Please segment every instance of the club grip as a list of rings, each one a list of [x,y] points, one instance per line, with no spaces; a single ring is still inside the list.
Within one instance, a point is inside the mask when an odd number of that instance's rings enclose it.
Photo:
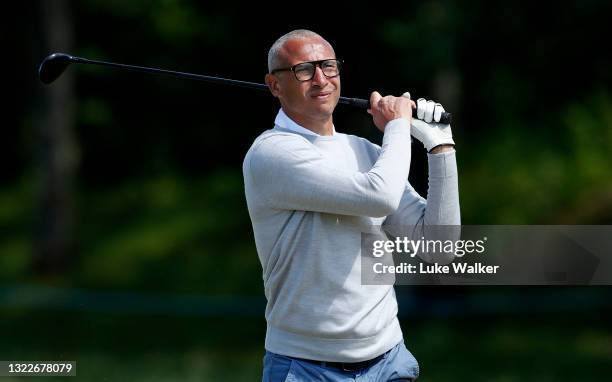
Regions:
[[[368,109],[370,108],[370,104],[369,100],[356,98],[347,98],[348,102],[348,104],[354,107],[362,109]]]
[[[354,98],[340,97],[339,103],[350,105],[357,108],[364,109],[370,109],[370,104],[369,100],[364,99]],[[448,112],[443,112],[440,119],[439,123],[446,124],[451,124],[452,120],[452,114]],[[413,118],[417,118],[416,115],[413,115]]]

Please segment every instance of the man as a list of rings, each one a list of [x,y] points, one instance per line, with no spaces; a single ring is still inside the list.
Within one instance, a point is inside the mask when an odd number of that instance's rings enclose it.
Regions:
[[[405,346],[397,315],[397,304],[393,285],[362,285],[360,259],[361,227],[380,224],[392,235],[398,235],[399,226],[417,226],[422,230],[431,225],[459,225],[458,189],[454,145],[449,126],[412,120],[412,107],[416,105],[407,97],[382,97],[378,92],[372,92],[370,113],[377,128],[384,133],[382,148],[364,139],[336,132],[332,117],[340,95],[340,61],[336,59],[332,46],[318,34],[305,30],[295,30],[278,39],[270,50],[268,58],[269,73],[265,77],[266,84],[281,106],[272,129],[260,134],[245,157],[243,168],[246,196],[258,253],[262,266],[267,305],[266,312],[267,327],[263,381],[415,380],[419,372],[417,362]],[[411,133],[424,143],[429,152],[429,188],[427,201],[419,196],[407,181],[411,154]],[[443,109],[430,102],[419,102],[419,114],[431,122]]]

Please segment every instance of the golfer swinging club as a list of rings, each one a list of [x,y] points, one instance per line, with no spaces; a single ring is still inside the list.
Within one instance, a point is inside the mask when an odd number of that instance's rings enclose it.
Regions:
[[[266,84],[281,105],[273,128],[262,133],[254,142],[245,157],[243,167],[246,197],[258,254],[262,267],[267,305],[265,314],[267,325],[262,381],[412,381],[419,376],[419,364],[405,346],[397,314],[398,309],[393,285],[362,285],[360,258],[361,246],[360,233],[353,222],[378,224],[392,236],[415,236],[414,232],[390,232],[392,227],[415,226],[423,232],[429,225],[460,225],[456,160],[450,125],[438,124],[443,107],[430,101],[419,100],[417,112],[425,122],[411,118],[414,104],[406,93],[403,97],[381,96],[377,91],[371,94],[369,112],[375,125],[384,135],[381,147],[359,137],[336,132],[332,116],[339,99],[341,65],[331,45],[318,34],[307,30],[295,30],[279,38],[269,50]],[[411,153],[411,135],[423,143],[428,151],[429,183],[427,199],[422,198],[408,182]]]

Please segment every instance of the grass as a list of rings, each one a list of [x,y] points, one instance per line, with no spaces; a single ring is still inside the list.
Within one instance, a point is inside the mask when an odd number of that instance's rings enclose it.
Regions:
[[[155,316],[52,311],[3,310],[0,351],[3,360],[77,360],[77,381],[260,381],[265,329],[264,319],[251,318]],[[422,381],[597,381],[608,380],[612,373],[612,331],[609,322],[592,314],[570,316],[502,317],[490,316],[436,319],[417,318],[402,322],[406,344],[420,362]],[[38,377],[37,381],[57,380],[51,377]]]

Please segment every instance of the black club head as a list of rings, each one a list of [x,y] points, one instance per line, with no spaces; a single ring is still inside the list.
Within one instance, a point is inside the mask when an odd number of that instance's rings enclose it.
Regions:
[[[40,65],[39,70],[39,77],[42,83],[46,85],[50,84],[58,78],[65,70],[70,64],[73,56],[61,53],[53,53],[44,59]]]

